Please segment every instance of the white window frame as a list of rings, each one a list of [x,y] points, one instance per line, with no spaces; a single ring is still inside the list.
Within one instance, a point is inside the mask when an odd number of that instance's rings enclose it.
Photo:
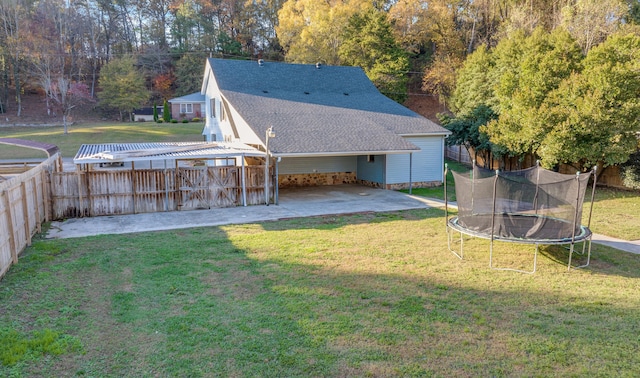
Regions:
[[[189,114],[193,113],[193,104],[191,103],[181,103],[180,106],[180,114]]]

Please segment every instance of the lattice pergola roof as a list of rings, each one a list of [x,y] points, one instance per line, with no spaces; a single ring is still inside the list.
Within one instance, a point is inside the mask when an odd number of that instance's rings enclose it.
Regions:
[[[105,163],[124,162],[147,161],[180,160],[202,160],[243,156],[265,156],[264,152],[240,142],[165,142],[161,143],[117,143],[95,144],[83,144],[72,161],[76,164]]]

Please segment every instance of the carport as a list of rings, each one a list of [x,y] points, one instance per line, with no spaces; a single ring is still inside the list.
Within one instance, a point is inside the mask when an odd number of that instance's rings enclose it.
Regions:
[[[60,173],[54,181],[53,196],[57,215],[66,217],[108,215],[196,209],[258,204],[264,192],[264,166],[246,163],[253,158],[264,157],[265,153],[239,142],[166,142],[162,143],[115,143],[82,145],[73,160],[75,172]]]

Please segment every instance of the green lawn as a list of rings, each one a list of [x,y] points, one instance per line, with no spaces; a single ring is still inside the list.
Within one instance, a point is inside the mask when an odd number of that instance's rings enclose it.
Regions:
[[[442,211],[433,209],[401,212],[310,218],[255,224],[60,240],[36,240],[0,283],[0,376],[89,376],[104,377],[181,376],[287,377],[382,376],[600,376],[635,377],[640,368],[639,310],[640,257],[595,244],[590,268],[566,272],[567,251],[557,247],[543,248],[535,276],[488,269],[488,242],[475,239],[465,242],[466,260],[459,260],[447,250]],[[531,264],[533,247],[503,243],[494,251],[497,264],[526,268]]]
[[[0,127],[0,137],[24,139],[56,144],[60,149],[64,158],[74,158],[81,144],[102,143],[145,142],[169,142],[192,141],[203,141],[202,133],[203,123],[164,123],[160,124],[152,122],[137,122],[133,123],[112,123],[73,125],[68,128],[69,132],[65,136],[63,127]],[[14,147],[0,144],[0,159],[38,158],[45,157],[45,153],[34,150]]]

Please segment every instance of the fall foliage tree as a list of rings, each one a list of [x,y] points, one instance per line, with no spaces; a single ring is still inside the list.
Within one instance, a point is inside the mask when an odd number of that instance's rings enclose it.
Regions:
[[[68,126],[67,119],[73,109],[77,106],[87,103],[95,102],[86,84],[79,82],[70,82],[69,80],[62,77],[58,77],[57,80],[53,81],[47,94],[47,96],[51,101],[54,107],[58,109],[62,113],[64,134],[68,134]]]

